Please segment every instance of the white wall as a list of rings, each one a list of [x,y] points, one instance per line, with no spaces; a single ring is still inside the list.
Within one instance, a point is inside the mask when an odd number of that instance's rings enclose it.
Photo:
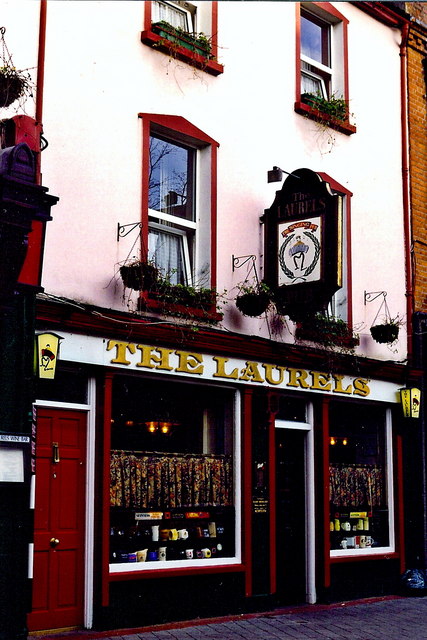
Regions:
[[[219,62],[225,65],[224,73],[216,78],[141,44],[140,33],[143,28],[143,1],[48,1],[44,110],[43,123],[49,146],[42,156],[43,183],[61,199],[48,226],[43,284],[48,293],[107,308],[127,310],[117,266],[131,252],[135,234],[116,242],[116,226],[140,220],[141,196],[141,123],[137,116],[139,112],[168,113],[184,117],[220,143],[218,155],[218,288],[235,297],[235,285],[245,277],[245,268],[232,272],[232,255],[256,254],[258,268],[262,270],[262,228],[258,219],[271,204],[280,183],[267,184],[267,170],[277,165],[288,171],[303,167],[326,172],[352,192],[352,221],[353,319],[362,336],[361,352],[384,359],[405,359],[405,330],[395,350],[376,345],[369,336],[369,328],[380,304],[364,304],[364,291],[385,291],[392,315],[405,314],[405,298],[400,136],[399,32],[382,25],[347,2],[332,3],[349,19],[349,72],[351,107],[358,133],[348,136],[334,132],[332,144],[327,133],[321,133],[315,123],[294,112],[295,86],[295,2],[219,2]],[[25,3],[25,16],[7,16],[7,36],[22,22],[31,37],[30,57],[34,57],[34,29],[38,19],[38,1],[0,3],[9,10]],[[250,320],[238,314],[232,301],[226,306],[225,327],[268,337],[269,331],[265,319]],[[14,34],[10,49],[20,50],[24,39]],[[285,328],[275,339],[292,341],[292,334]]]

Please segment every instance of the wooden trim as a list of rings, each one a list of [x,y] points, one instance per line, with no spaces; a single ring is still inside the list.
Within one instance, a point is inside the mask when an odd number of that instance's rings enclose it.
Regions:
[[[252,596],[253,589],[252,570],[252,462],[252,407],[253,393],[252,389],[245,388],[242,393],[242,516],[242,552],[245,563],[245,593],[246,597]]]
[[[400,573],[402,574],[405,570],[405,540],[404,517],[404,497],[403,480],[404,476],[403,455],[403,439],[400,434],[396,436],[395,445],[396,485],[396,493],[395,502],[396,508],[395,521],[396,543],[397,550],[399,551],[400,565]]]
[[[329,409],[330,399],[324,396],[322,403],[322,436],[320,464],[322,465],[322,475],[323,481],[321,498],[322,502],[323,519],[319,519],[323,524],[323,561],[324,565],[323,586],[328,589],[331,585],[331,572],[330,567],[331,563],[330,550],[329,529],[329,520],[330,516],[329,511],[330,508],[329,503]]]
[[[276,478],[276,458],[275,425],[275,418],[276,414],[269,410],[268,421],[268,449],[269,483],[269,502],[270,506],[269,515],[269,525],[270,529],[269,533],[270,545],[270,593],[276,593],[277,587],[277,554],[276,550],[277,542],[276,494],[277,487]]]
[[[144,578],[157,579],[162,577],[166,578],[193,575],[201,575],[227,573],[237,573],[246,571],[246,567],[245,564],[240,564],[236,565],[216,565],[210,566],[181,568],[169,569],[158,569],[117,573],[113,573],[109,574],[109,582],[115,582],[137,580],[146,579]]]
[[[217,146],[212,144],[211,149],[211,221],[210,228],[211,238],[210,275],[211,288],[216,288],[217,282]]]
[[[103,414],[104,418],[103,431],[103,457],[102,462],[103,466],[102,471],[102,494],[101,498],[102,506],[101,522],[102,530],[101,534],[102,538],[102,587],[101,600],[104,607],[109,606],[109,549],[110,539],[109,535],[110,529],[110,453],[111,447],[112,389],[113,373],[107,372],[104,379]]]

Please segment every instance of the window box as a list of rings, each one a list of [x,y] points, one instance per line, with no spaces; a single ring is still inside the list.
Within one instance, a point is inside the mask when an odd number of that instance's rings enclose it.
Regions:
[[[190,65],[200,69],[211,75],[217,76],[223,73],[224,67],[215,60],[210,52],[209,39],[206,39],[209,47],[199,39],[189,34],[183,33],[171,26],[167,29],[163,27],[158,27],[159,22],[151,25],[151,29],[143,31],[141,35],[141,41],[147,45],[169,55]]]
[[[152,24],[152,30],[163,38],[165,38],[169,41],[207,58],[211,58],[211,45],[209,39],[203,34],[191,34],[173,26],[164,21]]]
[[[140,310],[155,311],[165,315],[180,317],[207,322],[214,324],[219,322],[223,319],[223,314],[218,312],[216,308],[217,293],[211,289],[198,289],[181,285],[168,285],[160,285],[158,291],[147,291],[142,294],[139,304]]]
[[[346,135],[351,135],[357,131],[356,126],[352,125],[348,120],[348,112],[346,118],[342,118],[327,112],[322,107],[327,101],[321,98],[317,99],[317,97],[309,94],[302,94],[300,101],[295,102],[295,111],[300,114],[305,116],[310,119],[320,123],[322,125],[327,126]]]
[[[359,336],[354,334],[345,321],[338,318],[329,318],[320,314],[316,314],[313,318],[308,319],[296,327],[296,339],[312,342],[323,345],[325,347],[341,347],[345,349],[352,349],[359,344]]]

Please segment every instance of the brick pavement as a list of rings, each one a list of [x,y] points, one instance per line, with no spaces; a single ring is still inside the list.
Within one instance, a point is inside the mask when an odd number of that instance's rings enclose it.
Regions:
[[[132,629],[102,632],[89,631],[69,632],[53,635],[36,635],[33,640],[90,640],[99,638],[105,640],[304,640],[427,640],[427,597],[399,597],[395,596],[329,605],[312,605],[278,610],[266,613],[248,614],[223,618],[173,623],[138,629]]]

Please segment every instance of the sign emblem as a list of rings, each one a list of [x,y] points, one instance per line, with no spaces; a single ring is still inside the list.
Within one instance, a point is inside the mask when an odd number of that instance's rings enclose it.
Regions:
[[[283,223],[278,225],[278,244],[279,248],[278,255],[278,286],[318,281],[321,277],[321,218],[317,217],[290,223]]]

